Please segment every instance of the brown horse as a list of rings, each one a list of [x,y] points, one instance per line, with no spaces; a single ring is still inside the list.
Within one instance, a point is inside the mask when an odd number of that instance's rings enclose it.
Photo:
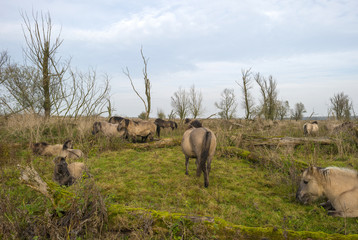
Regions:
[[[157,118],[154,123],[157,125],[157,134],[159,138],[160,136],[160,128],[171,128],[172,130],[177,129],[178,126],[176,122],[168,120],[169,121],[165,120],[161,119],[162,118]]]
[[[67,140],[63,146],[63,151],[61,155],[62,156],[64,156],[70,159],[77,159],[85,156],[83,152],[79,149],[73,149],[73,144],[72,140]]]
[[[62,144],[56,144],[52,145],[45,142],[43,142],[35,143],[31,144],[31,148],[34,154],[36,154],[44,156],[65,156],[68,154],[67,153],[66,149],[71,148],[72,144],[73,143],[69,140]]]
[[[102,133],[104,135],[109,137],[118,136],[120,135],[117,129],[118,129],[118,124],[113,124],[105,121],[94,122],[93,127],[92,134],[94,135],[98,133]]]
[[[357,171],[345,168],[332,167],[322,168],[313,166],[308,168],[303,172],[298,190],[296,194],[296,199],[305,204],[306,204],[318,199],[323,196],[327,197],[329,201],[334,209],[333,211],[328,211],[328,214],[333,216],[350,217],[358,217],[358,175]]]
[[[154,138],[155,133],[158,127],[157,125],[152,122],[146,121],[135,121],[127,119],[125,119],[120,123],[118,124],[118,128],[117,128],[120,135],[125,137],[126,138],[132,139],[132,141],[136,141],[137,137],[141,137],[143,141],[147,141],[148,137],[151,142]]]
[[[59,184],[60,185],[69,186],[73,184],[77,179],[81,178],[84,172],[87,172],[87,169],[84,163],[79,162],[75,162],[70,164],[67,164],[66,159],[65,157],[56,157],[53,161],[55,165],[54,169],[53,180]]]
[[[185,156],[186,175],[188,175],[188,168],[189,158],[196,158],[197,172],[197,176],[200,177],[202,171],[204,174],[204,186],[207,187],[209,186],[209,175],[211,168],[211,164],[216,148],[216,136],[211,130],[206,128],[201,127],[199,128],[191,128],[185,131],[182,140],[181,144],[182,150]]]
[[[198,128],[203,127],[201,122],[199,120],[195,119],[191,120],[193,119],[186,118],[185,120],[185,124],[188,124],[188,129],[193,127],[194,128]]]

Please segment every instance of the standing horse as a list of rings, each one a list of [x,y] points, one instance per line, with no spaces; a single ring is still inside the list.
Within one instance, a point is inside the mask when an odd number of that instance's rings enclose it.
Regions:
[[[209,186],[209,175],[211,168],[211,164],[216,148],[216,137],[214,133],[209,129],[201,127],[199,128],[194,128],[194,127],[185,131],[182,140],[181,144],[182,150],[185,156],[186,175],[188,175],[188,168],[189,158],[196,158],[197,171],[196,173],[199,178],[202,171],[204,174],[204,186],[207,187]]]
[[[305,123],[303,127],[304,133],[305,136],[310,135],[317,133],[318,133],[319,128],[318,126],[318,122],[316,121],[311,122],[313,123]]]
[[[141,137],[142,141],[146,141],[148,137],[151,142],[154,138],[155,133],[158,127],[157,125],[152,122],[146,121],[139,121],[139,122],[127,119],[125,119],[118,124],[118,128],[117,129],[120,135],[123,136],[127,137],[133,140],[134,141],[136,141],[137,137]]]
[[[348,217],[358,217],[358,175],[357,171],[345,168],[332,167],[322,168],[313,166],[308,168],[303,172],[297,193],[296,194],[296,199],[305,204],[309,203],[323,196],[327,197],[329,201],[334,209],[333,211],[328,211],[328,214],[333,216]]]
[[[168,120],[168,121],[161,119],[162,118],[157,118],[154,123],[157,125],[157,134],[159,138],[160,136],[160,128],[168,128],[170,127],[173,131],[175,127],[176,130],[178,126],[176,122]]]
[[[114,136],[119,136],[119,133],[117,129],[118,128],[118,124],[115,124],[109,123],[105,121],[94,122],[93,127],[92,134],[94,135],[100,132],[104,134],[104,135],[109,137]]]

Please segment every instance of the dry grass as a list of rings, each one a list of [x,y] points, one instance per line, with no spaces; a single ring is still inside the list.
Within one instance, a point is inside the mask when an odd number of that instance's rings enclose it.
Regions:
[[[188,177],[184,175],[184,158],[178,145],[186,126],[181,124],[177,130],[165,129],[162,133],[162,138],[170,138],[171,146],[165,148],[161,145],[152,143],[144,144],[130,144],[122,139],[91,135],[92,124],[99,119],[85,118],[75,121],[70,119],[52,118],[46,121],[36,115],[17,115],[7,119],[0,119],[0,195],[2,200],[0,206],[0,238],[9,238],[43,236],[52,238],[80,236],[86,238],[102,238],[115,239],[119,237],[138,239],[156,236],[151,228],[153,219],[149,216],[142,215],[137,222],[131,222],[132,217],[124,216],[117,220],[118,225],[104,230],[106,216],[103,207],[103,195],[106,203],[119,203],[133,207],[216,216],[238,224],[254,226],[276,226],[299,230],[303,229],[345,233],[357,233],[354,229],[354,220],[349,220],[348,224],[342,225],[339,219],[326,219],[325,211],[314,206],[309,207],[299,206],[293,201],[300,172],[294,162],[299,161],[324,167],[332,165],[348,167],[358,169],[358,137],[355,131],[333,133],[333,128],[339,123],[335,121],[319,121],[320,131],[316,137],[327,136],[335,140],[335,146],[323,146],[309,143],[293,147],[258,147],[249,144],[249,140],[276,137],[304,137],[302,127],[305,121],[253,121],[237,120],[227,121],[215,119],[203,120],[203,125],[214,131],[218,140],[218,149],[223,149],[228,147],[243,148],[263,157],[266,160],[253,164],[218,150],[213,164],[213,172],[210,179],[211,185],[208,190],[202,188],[202,178],[198,179],[194,176],[194,163],[190,162],[192,174]],[[18,171],[16,165],[34,163],[42,177],[50,181],[52,177],[52,159],[33,156],[28,147],[31,142],[45,141],[51,143],[61,143],[68,139],[73,139],[76,148],[80,149],[89,157],[85,160],[96,180],[96,187],[89,182],[78,185],[78,189],[72,188],[79,196],[71,202],[72,208],[59,215],[49,211],[50,206],[44,197],[32,191],[18,181]],[[174,238],[180,234],[182,223],[168,222],[167,230],[161,232],[163,238]],[[197,225],[195,229],[185,230],[200,233],[206,232],[205,225]],[[310,228],[312,222],[317,225]]]

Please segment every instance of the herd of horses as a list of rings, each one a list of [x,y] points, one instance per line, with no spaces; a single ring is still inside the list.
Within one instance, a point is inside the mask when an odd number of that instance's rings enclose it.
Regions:
[[[344,168],[332,167],[323,168],[311,166],[303,171],[296,195],[296,199],[303,204],[308,204],[322,197],[326,197],[329,200],[321,206],[327,207],[328,215],[344,217],[358,217],[358,172],[354,170]],[[211,170],[211,165],[215,152],[217,143],[215,133],[208,128],[203,126],[199,120],[186,119],[187,128],[183,135],[181,143],[181,148],[185,158],[185,174],[188,175],[188,166],[190,158],[196,158],[196,174],[199,178],[203,172],[204,178],[204,187],[209,187],[209,174]],[[177,129],[178,125],[173,121],[168,121],[158,118],[154,122],[148,121],[137,121],[116,116],[106,121],[99,121],[94,123],[92,129],[92,134],[96,134],[100,133],[108,137],[121,137],[131,141],[136,142],[139,137],[142,142],[154,140],[155,133],[160,138],[160,129],[165,128]],[[88,170],[84,163],[78,162],[67,164],[66,159],[77,159],[85,156],[80,149],[73,149],[73,144],[70,139],[63,144],[59,144],[51,145],[44,142],[32,144],[31,147],[34,153],[45,156],[55,156],[54,162],[54,166],[53,180],[61,185],[68,186],[72,185],[78,179],[85,175],[90,177]],[[319,129],[317,120],[303,125],[303,132],[305,136],[316,135]]]

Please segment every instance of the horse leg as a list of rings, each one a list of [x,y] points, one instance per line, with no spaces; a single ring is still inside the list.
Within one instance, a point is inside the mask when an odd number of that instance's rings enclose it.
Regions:
[[[211,170],[211,166],[212,156],[209,156],[207,160],[207,166],[208,174],[209,174]]]
[[[185,156],[185,160],[186,172],[186,173],[184,174],[189,175],[188,173],[188,169],[189,157],[187,156]]]

